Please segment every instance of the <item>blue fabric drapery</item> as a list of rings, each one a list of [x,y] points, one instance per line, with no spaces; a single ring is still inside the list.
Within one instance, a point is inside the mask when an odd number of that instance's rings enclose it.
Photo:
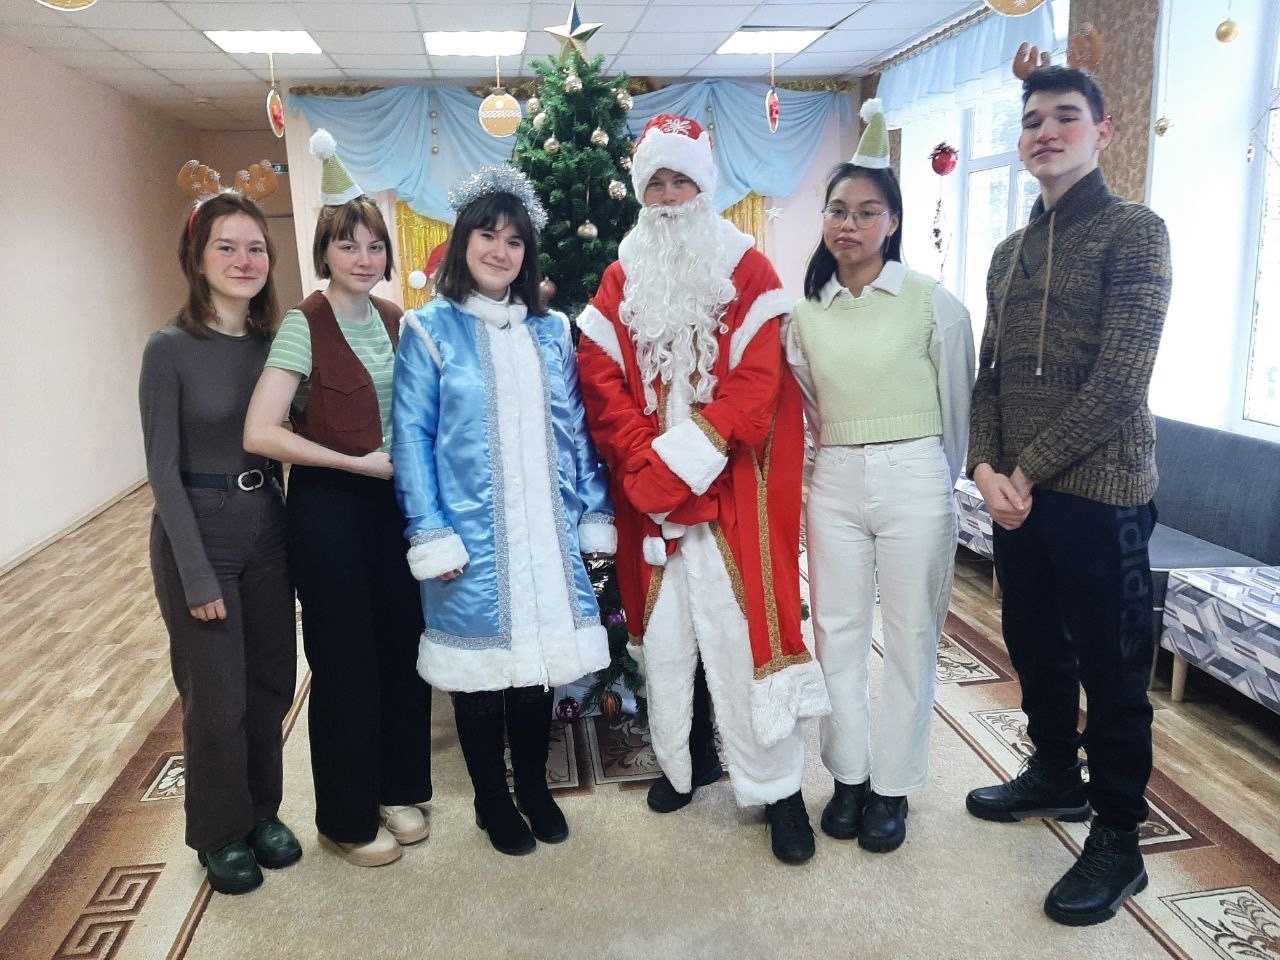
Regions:
[[[335,136],[341,157],[358,183],[369,192],[391,189],[417,213],[439,220],[454,221],[446,196],[451,184],[480,166],[510,158],[517,137],[493,138],[481,130],[477,114],[481,99],[458,87],[400,86],[353,97],[331,97],[291,94],[291,105],[305,116],[312,128],[325,127]],[[714,201],[722,211],[751,192],[773,197],[787,197],[797,188],[816,156],[827,119],[834,115],[840,125],[852,124],[852,107],[848,98],[834,93],[778,90],[782,119],[777,133],[769,133],[763,104],[767,85],[721,80],[702,80],[636,96],[627,126],[635,136],[652,116],[674,112],[714,126],[712,135],[721,182]]]
[[[966,107],[1010,82],[1012,61],[1020,43],[1026,41],[1049,53],[1065,47],[1065,36],[1055,35],[1055,19],[1065,35],[1065,4],[1051,0],[1029,14],[1019,17],[992,15],[884,71],[877,90],[888,125],[896,128],[928,116]]]

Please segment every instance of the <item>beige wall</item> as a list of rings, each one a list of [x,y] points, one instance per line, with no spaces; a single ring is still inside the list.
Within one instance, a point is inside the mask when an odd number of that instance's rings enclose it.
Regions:
[[[6,131],[0,151],[0,467],[0,570],[133,487],[145,474],[135,392],[141,352],[147,336],[171,316],[183,292],[174,257],[184,202],[172,184],[177,170],[198,144],[195,131],[21,47],[0,39],[0,130]]]

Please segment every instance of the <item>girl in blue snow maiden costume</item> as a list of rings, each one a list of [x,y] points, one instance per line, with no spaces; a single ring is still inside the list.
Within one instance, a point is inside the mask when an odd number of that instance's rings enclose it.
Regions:
[[[547,216],[525,175],[507,165],[484,168],[458,185],[449,196],[458,214],[448,254],[437,278],[437,299],[407,315],[396,364],[393,409],[395,484],[407,524],[409,566],[420,583],[426,625],[419,646],[418,671],[431,685],[452,692],[459,739],[475,793],[476,820],[498,851],[515,856],[568,837],[568,825],[545,784],[553,688],[608,664],[607,638],[581,554],[612,554],[617,546],[605,474],[587,434],[568,320],[540,305],[537,236]],[[504,760],[504,728],[510,744],[516,797],[528,823],[510,799]]]

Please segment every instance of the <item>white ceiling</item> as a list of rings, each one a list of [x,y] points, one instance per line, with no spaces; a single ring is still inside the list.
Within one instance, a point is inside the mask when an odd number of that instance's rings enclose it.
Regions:
[[[310,83],[492,83],[494,63],[491,58],[430,57],[424,52],[423,30],[528,30],[525,53],[501,59],[504,83],[535,76],[529,61],[555,53],[559,43],[541,28],[565,22],[569,0],[515,0],[474,3],[411,0],[103,0],[79,13],[59,13],[30,0],[0,0],[0,35],[202,129],[261,129],[269,77],[267,55],[229,55],[203,37],[203,30],[261,29],[310,31],[323,55],[276,55],[275,72],[281,87]],[[587,46],[591,54],[605,54],[604,71],[674,81],[713,77],[768,79],[769,55],[714,55],[721,42],[742,26],[834,28],[801,53],[776,58],[779,78],[856,78],[885,58],[983,6],[971,0],[579,0],[581,19],[605,24]]]

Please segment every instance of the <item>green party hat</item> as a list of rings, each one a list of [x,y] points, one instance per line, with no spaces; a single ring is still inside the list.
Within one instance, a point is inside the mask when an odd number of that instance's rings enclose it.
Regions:
[[[314,133],[310,140],[311,153],[323,162],[321,185],[321,199],[324,206],[339,206],[362,195],[364,191],[355,182],[340,158],[336,154],[336,143],[332,135],[322,127]]]
[[[884,169],[890,166],[890,154],[888,130],[882,109],[882,102],[878,97],[865,101],[860,110],[860,115],[867,126],[861,137],[856,151],[850,162],[858,166],[877,169]]]

